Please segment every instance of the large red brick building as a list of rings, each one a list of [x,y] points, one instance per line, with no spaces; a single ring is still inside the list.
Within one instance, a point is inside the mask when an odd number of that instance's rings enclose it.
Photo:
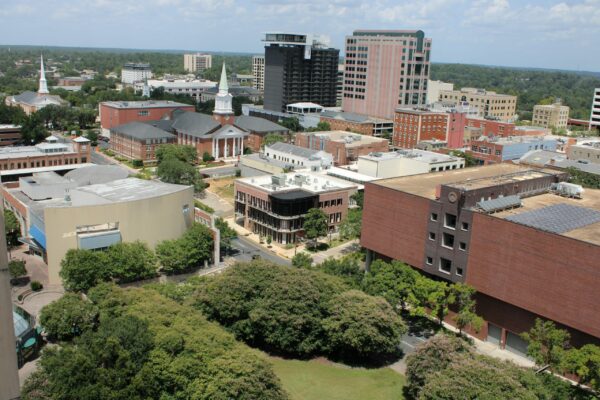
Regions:
[[[464,136],[466,120],[466,114],[461,112],[447,111],[435,111],[424,108],[398,108],[395,113],[392,142],[394,146],[411,149],[416,148],[419,142],[436,140],[437,141],[446,141],[448,148],[461,148],[464,144]]]
[[[295,145],[310,149],[324,151],[333,155],[334,165],[346,165],[352,162],[357,161],[359,156],[368,154],[374,152],[387,152],[389,149],[389,143],[387,139],[379,138],[342,131],[326,131],[322,132],[298,132],[295,137]]]
[[[400,260],[430,276],[450,282],[465,282],[477,290],[477,312],[487,321],[477,336],[519,353],[525,351],[525,345],[519,334],[530,329],[537,317],[554,321],[571,332],[573,342],[577,344],[600,341],[600,309],[598,262],[600,258],[600,191],[588,190],[578,199],[559,195],[575,189],[562,183],[568,176],[562,171],[525,168],[509,163],[490,166],[428,174],[426,179],[419,175],[381,180],[366,184],[361,243],[368,251],[368,261],[377,258]]]
[[[99,105],[99,113],[101,126],[103,135],[108,136],[111,129],[118,126],[127,124],[131,122],[141,122],[165,119],[172,119],[174,110],[191,111],[195,111],[195,106],[172,101],[154,100],[148,100],[146,101],[115,101],[101,102]]]

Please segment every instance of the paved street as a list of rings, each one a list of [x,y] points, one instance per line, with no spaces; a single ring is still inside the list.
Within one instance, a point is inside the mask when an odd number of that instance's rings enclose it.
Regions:
[[[238,238],[232,240],[232,245],[234,249],[238,251],[238,253],[232,256],[236,261],[252,261],[252,256],[257,255],[262,259],[283,265],[290,266],[291,264],[290,260],[283,258],[255,243],[243,236],[238,236]]]
[[[97,150],[98,151],[92,151],[91,156],[91,162],[98,165],[117,165],[117,163],[110,159],[106,157]]]

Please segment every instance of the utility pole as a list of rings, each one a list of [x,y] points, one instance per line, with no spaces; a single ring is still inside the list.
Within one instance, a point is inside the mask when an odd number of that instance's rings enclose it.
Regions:
[[[0,400],[14,400],[20,398],[20,390],[16,349],[16,339],[14,333],[13,306],[11,296],[10,276],[8,267],[7,248],[3,210],[0,205]]]

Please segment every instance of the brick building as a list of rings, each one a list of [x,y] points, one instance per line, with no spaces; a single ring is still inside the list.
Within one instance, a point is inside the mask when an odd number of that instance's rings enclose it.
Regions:
[[[5,147],[0,148],[0,173],[3,181],[12,179],[10,177],[16,177],[46,170],[64,170],[73,169],[80,165],[90,163],[91,155],[91,145],[88,139],[81,137],[76,138],[70,143],[60,143],[57,138],[53,136],[49,136],[44,142],[31,146]]]
[[[530,329],[536,317],[549,319],[570,330],[573,342],[579,344],[597,341],[600,336],[600,299],[597,295],[600,277],[596,272],[600,255],[600,191],[586,189],[581,198],[571,198],[558,193],[564,188],[578,192],[575,185],[559,183],[567,178],[567,174],[556,170],[532,169],[510,164],[499,164],[491,166],[428,174],[426,179],[419,175],[381,180],[366,184],[361,243],[368,251],[367,259],[378,258],[401,260],[428,275],[450,282],[464,282],[476,288],[477,311],[486,321],[478,337],[519,353],[524,351],[525,345],[519,334]]]
[[[346,165],[357,160],[360,155],[367,155],[372,152],[387,152],[389,148],[389,143],[387,139],[380,138],[352,133],[345,131],[326,131],[324,132],[298,132],[295,137],[295,144],[298,146],[315,150],[321,150],[333,155],[335,165]]]
[[[195,111],[195,106],[171,101],[147,100],[149,101],[114,101],[100,102],[99,109],[100,122],[103,135],[108,136],[112,128],[132,122],[140,122],[164,119],[171,119],[175,110],[191,111]]]
[[[470,149],[466,152],[480,163],[485,165],[510,161],[517,160],[529,151],[536,150],[545,150],[554,151],[557,147],[557,140],[551,137],[537,136],[523,136],[500,138],[489,138],[485,136],[475,140],[471,140]]]
[[[466,122],[466,126],[470,128],[478,129],[480,134],[485,136],[492,137],[506,137],[515,135],[515,124],[513,123],[498,120],[479,118],[467,118]]]
[[[151,163],[156,161],[155,151],[158,146],[164,144],[172,144],[177,142],[176,136],[149,124],[138,122],[132,122],[115,127],[111,129],[110,149],[120,155],[133,160],[141,160],[145,163]]]
[[[447,140],[450,121],[453,119],[449,113],[443,112],[432,111],[426,108],[398,108],[395,113],[392,145],[403,148],[416,148],[417,144],[422,141],[434,140],[445,141],[450,145]],[[462,137],[463,128],[460,135]],[[457,124],[453,124],[453,129],[456,125]]]
[[[21,127],[17,125],[7,124],[0,124],[0,146],[11,146],[20,142],[21,140]]]
[[[334,231],[347,214],[350,197],[357,189],[356,185],[351,183],[327,176],[304,172],[293,172],[288,174],[266,175],[239,179],[235,181],[235,210],[236,220],[249,230],[265,237],[271,237],[274,242],[285,244],[294,243],[304,236],[303,226],[305,214],[312,208],[320,208],[327,214],[329,231]]]
[[[329,124],[331,130],[347,131],[366,135],[379,137],[383,135],[392,133],[393,129],[393,121],[391,120],[373,117],[352,113],[331,111],[325,110],[320,115],[320,122],[325,122]]]

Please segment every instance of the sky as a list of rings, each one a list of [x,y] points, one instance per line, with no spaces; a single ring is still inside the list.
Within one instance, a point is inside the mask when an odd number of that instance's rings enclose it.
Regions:
[[[600,71],[600,0],[277,0],[0,0],[0,44],[188,50],[262,53],[261,38],[266,31],[281,31],[322,34],[330,38],[332,46],[343,50],[344,37],[351,34],[354,29],[421,29],[432,41],[432,61],[476,64]]]

